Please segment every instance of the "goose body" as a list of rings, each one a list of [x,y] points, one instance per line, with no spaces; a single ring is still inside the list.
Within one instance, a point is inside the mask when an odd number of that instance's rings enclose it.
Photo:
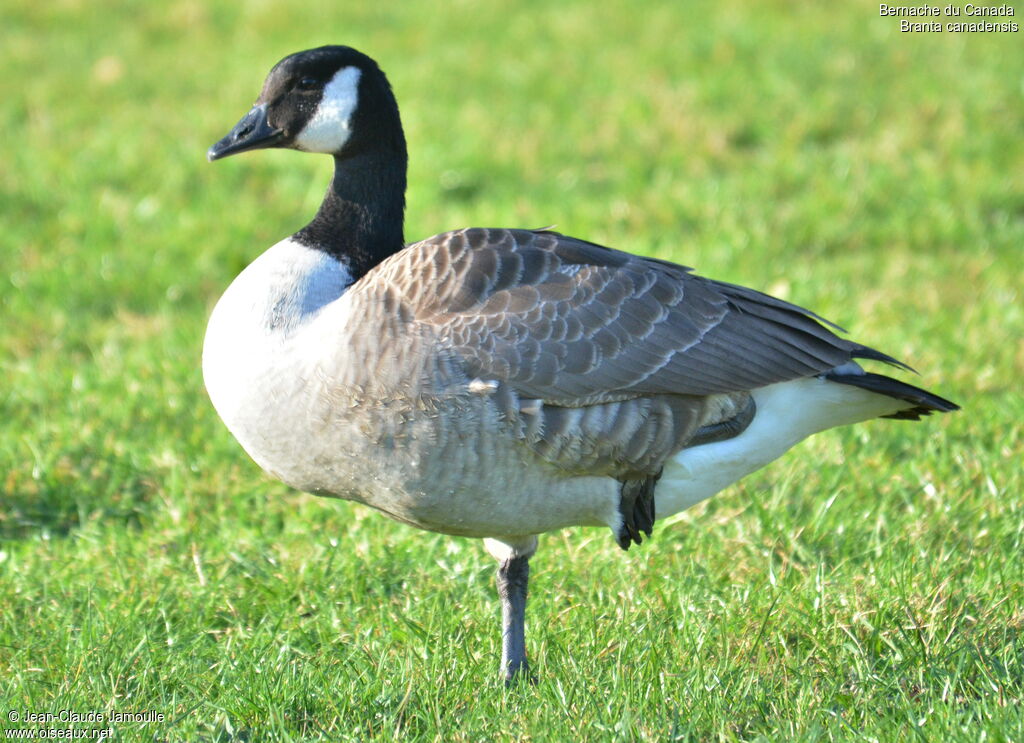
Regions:
[[[406,246],[402,237],[406,157],[398,111],[386,79],[373,60],[347,47],[325,47],[289,56],[271,70],[255,108],[209,152],[212,159],[260,147],[285,147],[334,155],[336,173],[319,212],[309,225],[266,251],[236,278],[213,310],[204,346],[203,371],[210,398],[230,431],[261,468],[298,490],[358,501],[417,528],[484,539],[501,564],[498,581],[505,615],[502,673],[510,679],[525,666],[523,623],[528,565],[539,534],[571,525],[607,526],[624,549],[650,535],[653,523],[708,498],[820,430],[877,417],[911,418],[957,408],[953,403],[897,380],[864,371],[857,358],[903,365],[877,350],[841,338],[811,312],[752,290],[699,277],[679,265],[640,257],[548,231],[469,229],[446,233]]]
[[[424,327],[414,331],[396,323],[388,300],[367,301],[364,285],[346,292],[347,272],[330,257],[286,239],[259,258],[238,277],[214,309],[204,347],[204,377],[216,409],[238,441],[263,469],[296,489],[359,501],[417,528],[470,537],[515,537],[577,524],[600,525],[614,521],[619,497],[615,481],[598,477],[560,478],[554,468],[538,466],[528,448],[518,447],[487,382],[469,376],[445,354],[441,339]],[[281,291],[266,293],[278,281]]]

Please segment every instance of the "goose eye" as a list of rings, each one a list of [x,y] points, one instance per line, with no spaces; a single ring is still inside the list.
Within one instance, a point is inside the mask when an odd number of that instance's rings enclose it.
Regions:
[[[300,79],[296,85],[296,88],[300,90],[312,90],[320,86],[320,81],[313,77],[305,77]]]

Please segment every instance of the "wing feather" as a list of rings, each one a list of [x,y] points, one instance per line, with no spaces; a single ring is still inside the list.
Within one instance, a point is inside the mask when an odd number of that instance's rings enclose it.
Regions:
[[[839,337],[835,325],[805,309],[754,290],[697,276],[688,268],[665,261],[640,257],[548,231],[470,229],[440,235],[410,246],[380,264],[357,285],[363,292],[386,286],[397,293],[412,322],[427,328],[470,377],[496,381],[506,416],[536,452],[568,470],[604,468],[617,477],[650,476],[702,426],[717,424],[749,403],[749,391],[773,383],[828,372],[857,356],[901,364],[885,354]]]
[[[503,380],[524,396],[566,404],[628,394],[706,395],[742,391],[798,377],[824,373],[856,356],[893,359],[835,335],[831,323],[798,306],[749,289],[692,275],[690,269],[664,261],[639,257],[548,231],[472,229],[439,235],[411,246],[379,266],[380,278],[399,288],[416,321],[432,327],[464,361],[470,375]]]

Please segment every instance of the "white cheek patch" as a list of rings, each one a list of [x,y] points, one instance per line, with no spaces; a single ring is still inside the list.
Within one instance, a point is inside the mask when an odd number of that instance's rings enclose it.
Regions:
[[[358,103],[358,86],[362,70],[356,67],[347,67],[338,71],[324,89],[321,101],[313,116],[294,140],[296,148],[307,152],[324,153],[335,153],[341,150],[351,134],[350,121]]]

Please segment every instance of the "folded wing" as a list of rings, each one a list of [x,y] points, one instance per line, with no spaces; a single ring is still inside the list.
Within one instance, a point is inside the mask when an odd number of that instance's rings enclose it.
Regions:
[[[695,276],[684,266],[633,255],[547,231],[472,229],[442,234],[411,246],[379,267],[378,283],[396,289],[414,321],[432,329],[472,378],[496,382],[508,418],[518,423],[524,439],[541,455],[566,470],[594,473],[603,469],[621,479],[657,473],[665,459],[694,438],[750,411],[749,390],[773,383],[827,372],[859,356],[900,364],[877,351],[838,337],[822,319],[805,309],[752,290]]]

